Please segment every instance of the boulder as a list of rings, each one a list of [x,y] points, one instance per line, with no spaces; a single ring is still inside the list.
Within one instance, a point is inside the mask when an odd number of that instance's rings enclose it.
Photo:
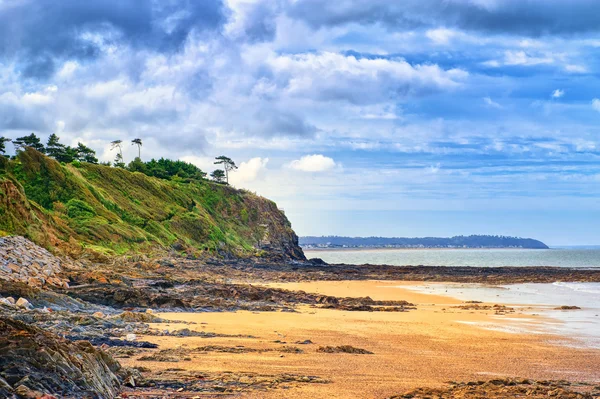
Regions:
[[[29,309],[33,308],[33,307],[29,301],[27,299],[23,298],[19,298],[16,302],[16,306],[19,308],[25,309]]]

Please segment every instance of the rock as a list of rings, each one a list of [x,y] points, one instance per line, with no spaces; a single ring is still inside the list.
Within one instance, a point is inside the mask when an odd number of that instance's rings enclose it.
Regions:
[[[0,397],[14,398],[15,394],[23,398],[49,398],[53,395],[57,397],[81,398],[85,397],[110,399],[115,398],[120,389],[119,364],[107,354],[93,347],[90,343],[83,341],[73,343],[27,323],[0,316],[0,393]]]
[[[153,314],[153,310],[151,309],[147,309],[146,312],[148,314]]]
[[[580,310],[581,308],[577,306],[562,306],[555,308],[555,310]]]
[[[344,345],[340,346],[334,347],[331,346],[319,347],[316,352],[325,353],[338,353],[361,354],[372,354],[374,353],[364,349],[353,347],[349,345]]]
[[[16,306],[20,308],[26,309],[30,309],[33,308],[33,307],[29,301],[27,299],[23,298],[19,298],[16,302]]]
[[[7,298],[0,298],[0,304],[8,306],[13,306],[14,304],[10,302]]]
[[[136,340],[137,338],[137,336],[136,335],[131,333],[132,334],[127,334],[126,337],[126,341],[130,341],[131,342]]]
[[[6,297],[8,298],[4,298],[13,305],[17,304],[16,303],[15,299],[12,297]]]
[[[103,318],[105,317],[104,313],[103,313],[99,311],[92,314],[94,315],[91,316],[98,318]]]
[[[23,398],[31,399],[35,399],[42,396],[42,393],[35,391],[31,390],[31,389],[24,385],[19,385],[15,390],[16,394]]]

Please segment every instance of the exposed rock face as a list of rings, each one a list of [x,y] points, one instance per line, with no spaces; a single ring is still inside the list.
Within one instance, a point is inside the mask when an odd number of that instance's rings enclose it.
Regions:
[[[0,397],[10,398],[19,396],[35,398],[47,394],[63,398],[114,398],[121,387],[117,374],[121,366],[106,353],[93,347],[90,343],[85,341],[71,342],[23,322],[0,316]]]
[[[68,287],[67,280],[61,277],[62,269],[61,260],[53,255],[45,249],[20,236],[14,236],[0,238],[0,280],[25,283],[32,287],[39,288],[51,286],[54,287]]]

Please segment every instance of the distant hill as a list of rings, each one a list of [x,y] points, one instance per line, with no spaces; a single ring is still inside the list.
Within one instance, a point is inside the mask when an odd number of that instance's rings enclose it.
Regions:
[[[468,236],[456,236],[448,238],[433,237],[413,238],[391,237],[357,237],[323,236],[322,237],[310,236],[300,237],[299,240],[300,245],[305,248],[517,248],[540,249],[548,249],[548,246],[542,242],[534,239],[504,236],[480,235],[472,235]]]

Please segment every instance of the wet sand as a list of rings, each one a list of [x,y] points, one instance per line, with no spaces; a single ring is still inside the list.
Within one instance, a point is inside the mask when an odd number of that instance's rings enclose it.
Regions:
[[[299,307],[297,313],[268,312],[202,313],[161,313],[160,318],[191,321],[198,323],[184,326],[174,323],[154,325],[161,329],[179,329],[185,327],[195,330],[219,333],[252,335],[258,338],[140,337],[145,340],[159,344],[161,349],[218,345],[231,347],[242,345],[248,348],[266,349],[271,351],[234,354],[210,352],[190,355],[192,360],[175,363],[137,361],[133,358],[121,360],[126,366],[139,365],[159,370],[175,367],[197,372],[250,372],[267,375],[288,373],[319,376],[332,382],[328,384],[294,383],[291,388],[243,393],[240,397],[249,398],[384,398],[416,387],[439,386],[450,380],[467,381],[509,376],[537,379],[565,379],[573,381],[600,381],[600,350],[576,349],[551,344],[547,336],[539,334],[517,334],[488,330],[464,323],[485,323],[491,320],[493,312],[452,309],[461,302],[457,299],[420,293],[395,287],[401,285],[424,283],[389,281],[332,281],[327,282],[273,283],[268,286],[345,297],[369,296],[376,300],[406,300],[416,304],[417,309],[406,312],[357,312]],[[316,353],[317,347],[326,346],[350,345],[372,351],[373,355]],[[298,347],[305,352],[299,354],[278,352],[285,345]],[[314,344],[296,346],[295,341],[311,340]],[[506,317],[525,317],[517,313]]]

